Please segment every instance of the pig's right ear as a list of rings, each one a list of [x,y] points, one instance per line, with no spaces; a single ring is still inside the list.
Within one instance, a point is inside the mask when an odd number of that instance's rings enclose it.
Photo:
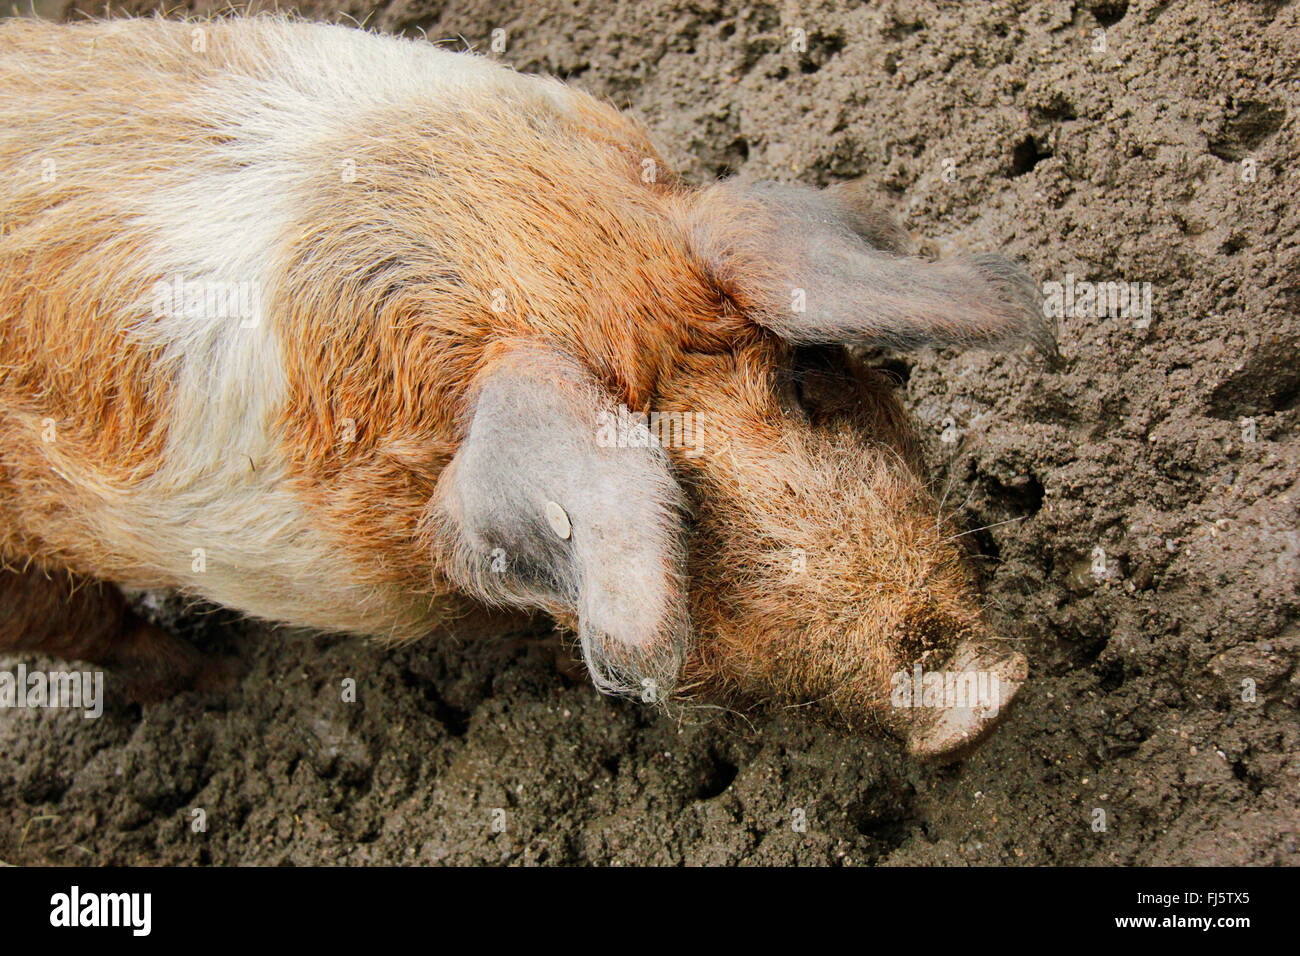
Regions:
[[[690,633],[685,590],[685,552],[682,496],[661,446],[619,448],[614,425],[618,411],[607,394],[578,362],[552,350],[531,344],[500,351],[476,377],[465,438],[440,477],[426,517],[426,531],[438,566],[458,587],[493,605],[544,610],[562,617],[576,616],[583,657],[597,686],[603,691],[658,699],[670,693],[686,653]]]
[[[797,345],[833,344],[906,348],[930,345],[1004,349],[1030,344],[1054,362],[1057,358],[1054,336],[1043,314],[1041,294],[1024,268],[997,253],[984,253],[934,262],[906,255],[907,237],[854,190],[834,187],[826,190],[769,182],[747,184],[724,182],[702,191],[695,199],[689,227],[693,247],[715,282],[753,321]]]

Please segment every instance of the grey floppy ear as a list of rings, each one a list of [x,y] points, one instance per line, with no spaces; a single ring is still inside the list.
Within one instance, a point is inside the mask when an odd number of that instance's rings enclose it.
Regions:
[[[908,248],[907,237],[853,188],[835,187],[825,190],[768,182],[745,185],[730,181],[707,189],[698,197],[691,221],[692,245],[718,283],[756,322],[795,344],[835,344],[908,348],[930,345],[1003,348],[1031,345],[1054,361],[1057,356],[1054,334],[1044,318],[1040,293],[1024,268],[996,252],[934,262],[898,253]]]
[[[685,587],[685,552],[682,496],[662,447],[619,447],[606,439],[615,404],[578,362],[550,349],[528,344],[499,354],[479,376],[466,438],[440,477],[425,520],[436,559],[453,583],[488,603],[577,617],[580,644],[593,680],[602,691],[659,699],[671,692],[688,647],[690,634]]]
[[[908,255],[914,251],[912,240],[883,202],[872,194],[864,180],[855,180],[829,186],[822,193],[834,213],[872,248],[899,255]]]

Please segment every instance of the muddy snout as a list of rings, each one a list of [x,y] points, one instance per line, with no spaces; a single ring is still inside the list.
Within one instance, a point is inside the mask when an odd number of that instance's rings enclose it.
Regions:
[[[891,706],[909,711],[910,726],[905,739],[909,753],[921,760],[942,762],[959,758],[984,739],[1002,722],[1027,681],[1028,661],[1022,653],[975,638],[961,643],[943,669],[926,671],[920,664],[895,674],[891,691]]]

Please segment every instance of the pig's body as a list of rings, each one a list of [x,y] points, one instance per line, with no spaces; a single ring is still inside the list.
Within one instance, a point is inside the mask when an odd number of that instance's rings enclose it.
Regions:
[[[268,19],[199,24],[111,22],[68,29],[18,21],[0,27],[0,220],[7,224],[0,250],[0,365],[24,370],[0,379],[0,527],[5,551],[138,587],[179,587],[254,615],[319,628],[409,637],[429,631],[441,602],[425,553],[383,554],[376,529],[410,542],[453,439],[445,395],[462,385],[490,326],[509,323],[492,310],[491,292],[534,263],[510,258],[543,250],[511,248],[509,214],[493,222],[490,209],[529,181],[520,158],[539,156],[561,169],[579,145],[599,156],[616,134],[637,145],[638,131],[619,116],[556,82],[526,78],[488,60],[358,31]],[[440,341],[394,343],[342,341],[372,337],[360,316],[421,265],[431,277],[470,265],[458,245],[484,243],[483,274],[460,288],[428,288]],[[190,290],[234,290],[233,308],[197,315],[155,293],[179,277]],[[471,172],[488,191],[482,216],[455,204],[458,184],[438,190],[444,168],[451,177]],[[422,363],[419,394],[402,394],[401,370],[388,366],[402,344]],[[538,222],[540,242],[562,241],[564,221]],[[331,245],[328,264],[301,247],[307,235]],[[377,182],[386,190],[376,203],[364,198]],[[626,178],[634,183],[641,167],[629,159]],[[413,249],[402,267],[386,260]],[[414,415],[405,403],[432,400]]]
[[[798,345],[1051,342],[1035,316],[1025,275],[997,256],[934,265],[898,256],[899,232],[852,195],[778,187],[687,189],[668,172],[638,125],[580,92],[473,57],[358,31],[265,18],[196,24],[128,20],[66,27],[11,21],[0,29],[0,559],[20,571],[13,592],[43,588],[38,575],[185,591],[269,620],[401,639],[428,633],[461,597],[548,610],[575,627],[597,683],[618,692],[685,683],[745,697],[826,700],[855,726],[869,719],[906,734],[917,752],[951,751],[987,729],[978,711],[944,722],[886,710],[889,674],[900,667],[995,660],[970,644],[981,628],[963,574],[919,480],[911,435],[892,395],[838,351],[818,360],[791,413],[781,390]],[[622,405],[710,415],[716,430],[703,454],[600,447],[592,415]],[[92,654],[67,636],[87,614],[84,594],[66,622],[0,624],[0,645]],[[792,554],[811,565],[812,586],[785,569]],[[1014,693],[1024,659],[1000,670]],[[147,644],[133,623],[119,646]],[[790,312],[792,290],[810,303]]]

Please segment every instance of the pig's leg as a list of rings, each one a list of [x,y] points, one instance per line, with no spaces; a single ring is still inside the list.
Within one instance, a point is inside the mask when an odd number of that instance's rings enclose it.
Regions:
[[[129,698],[142,702],[157,700],[196,683],[201,686],[214,680],[213,669],[199,652],[187,642],[138,618],[129,608],[116,586],[58,571],[0,568],[0,652],[32,652],[70,660],[81,660],[105,666],[125,682]]]

